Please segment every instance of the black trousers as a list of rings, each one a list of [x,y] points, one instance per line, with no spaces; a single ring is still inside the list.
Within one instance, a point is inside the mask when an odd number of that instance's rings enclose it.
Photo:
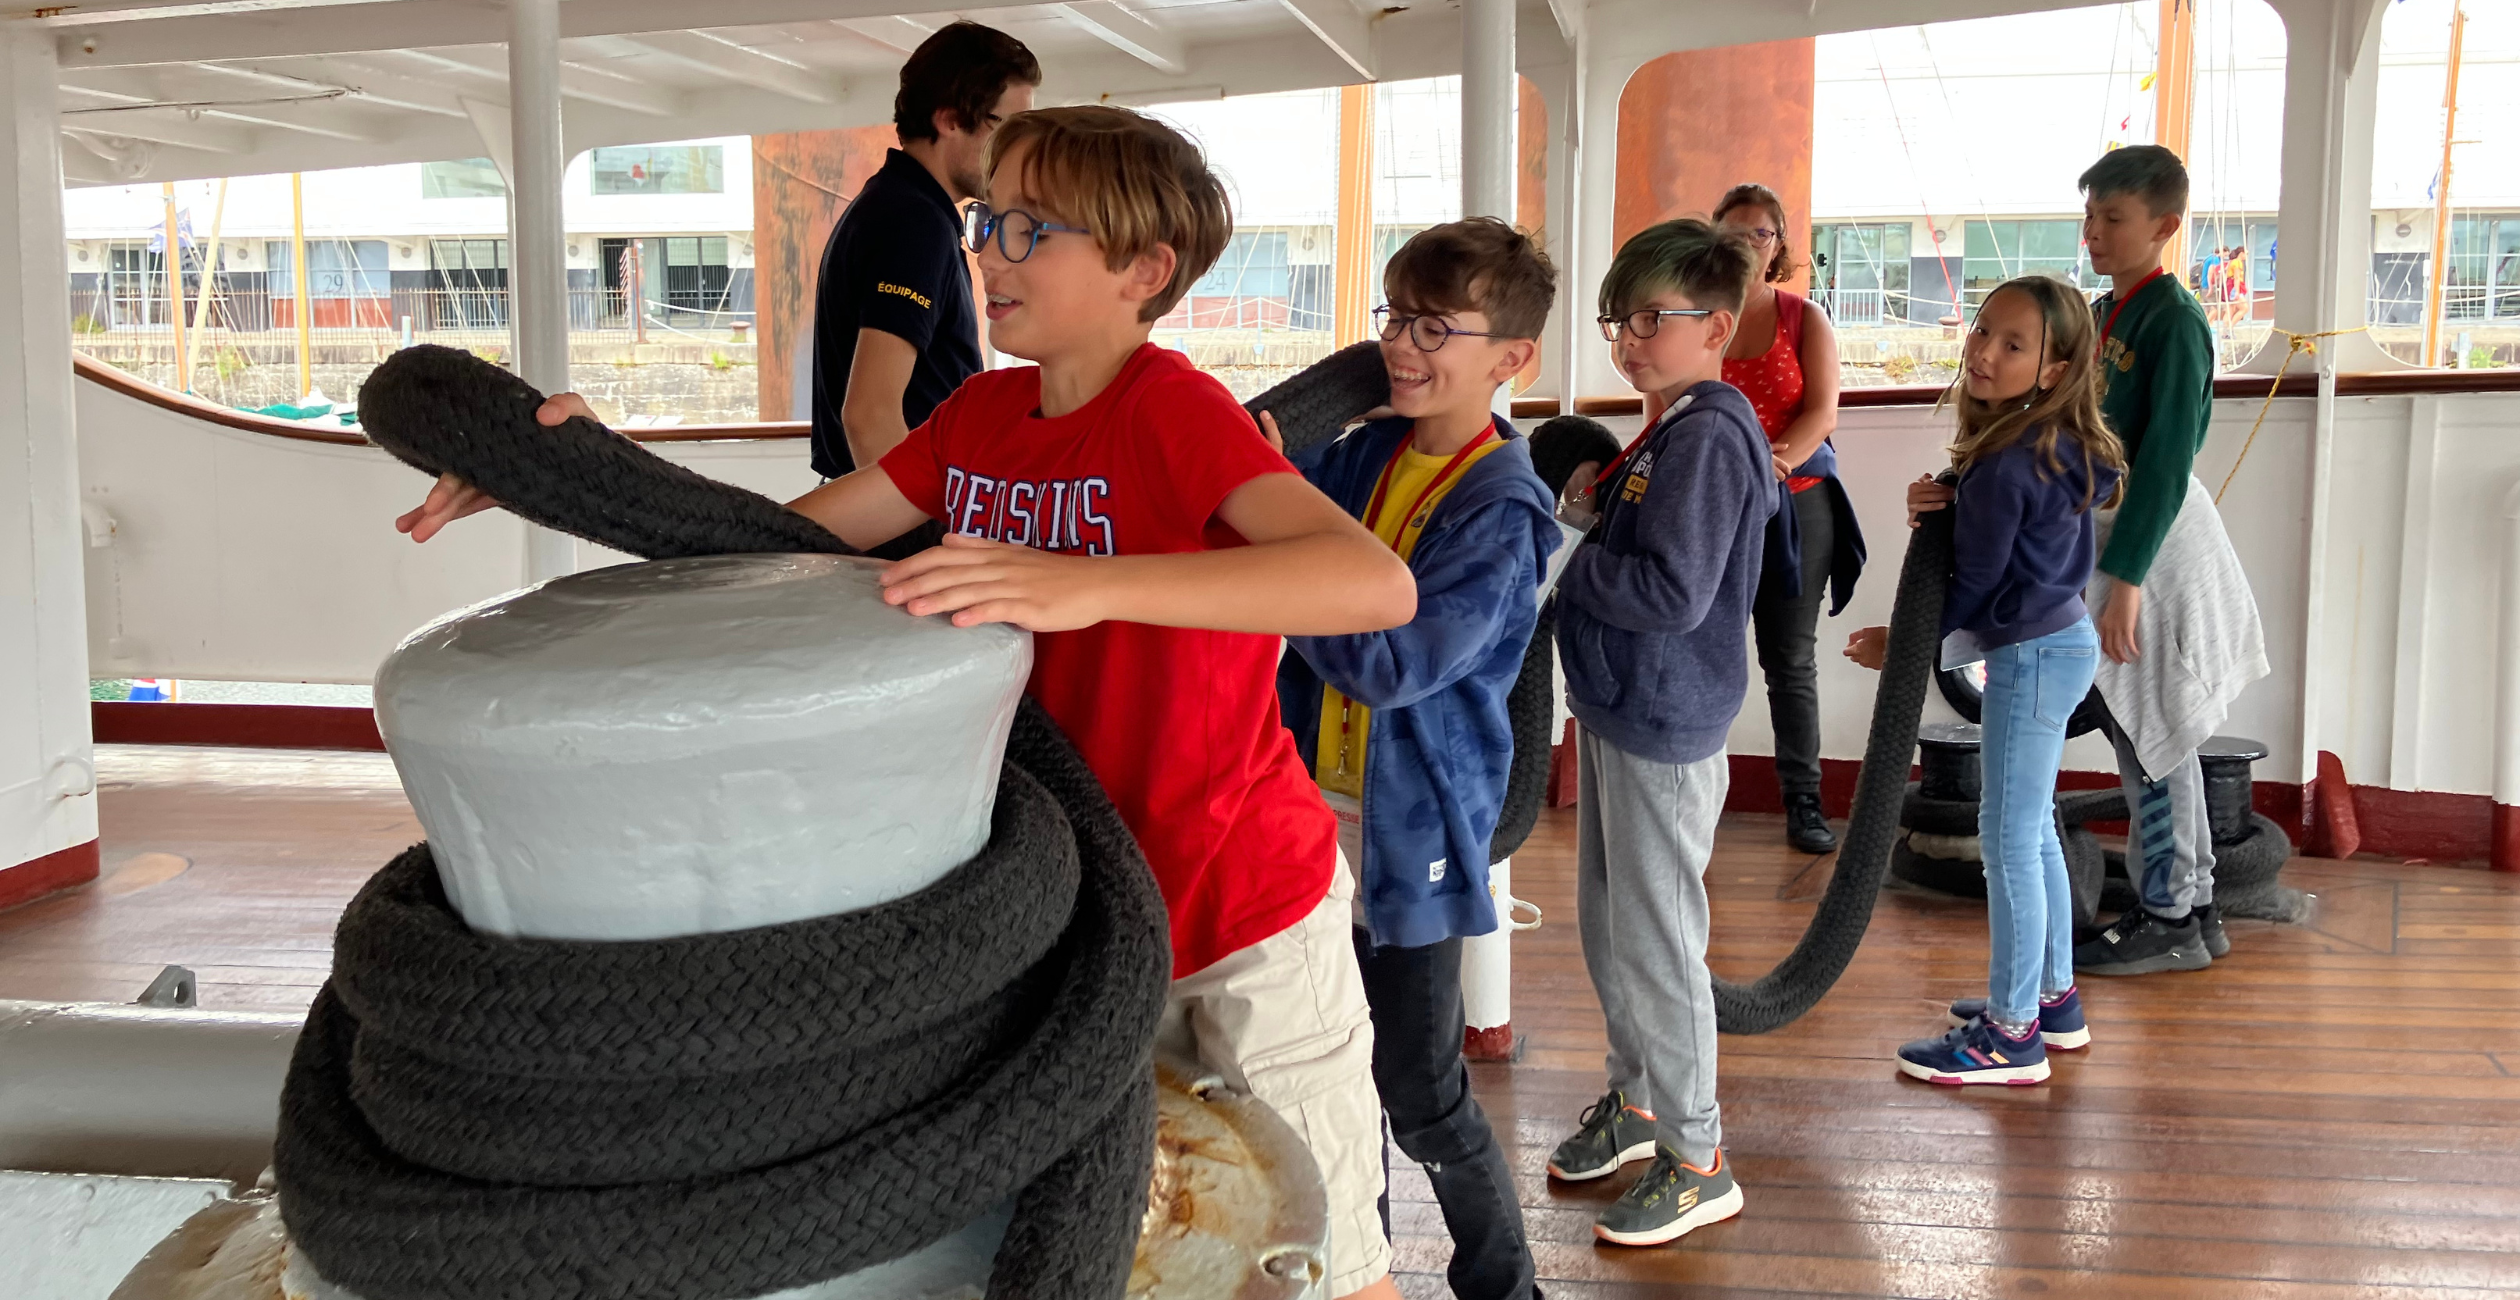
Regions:
[[[1364,928],[1352,932],[1375,1029],[1372,1073],[1395,1142],[1428,1176],[1455,1248],[1446,1275],[1452,1293],[1463,1300],[1533,1300],[1535,1269],[1510,1171],[1488,1122],[1471,1093],[1463,1048],[1465,1020],[1461,988],[1461,939],[1416,948],[1372,947]],[[1389,1233],[1388,1195],[1381,1210]]]
[[[1775,764],[1781,790],[1786,796],[1820,793],[1819,703],[1816,684],[1816,626],[1826,597],[1834,543],[1834,514],[1828,489],[1823,485],[1792,495],[1801,549],[1801,593],[1785,597],[1780,574],[1764,574],[1751,611],[1757,658],[1765,676],[1775,745]]]

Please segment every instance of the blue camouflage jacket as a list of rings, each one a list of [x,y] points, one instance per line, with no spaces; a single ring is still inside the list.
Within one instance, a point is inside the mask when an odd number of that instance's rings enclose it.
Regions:
[[[1501,417],[1496,424],[1506,445],[1472,463],[1435,507],[1408,561],[1418,583],[1417,614],[1403,626],[1375,633],[1291,639],[1278,674],[1281,710],[1308,768],[1315,764],[1325,681],[1371,710],[1363,787],[1365,861],[1356,865],[1366,924],[1375,945],[1413,947],[1494,931],[1498,923],[1488,888],[1489,844],[1499,816],[1514,746],[1506,704],[1537,620],[1539,579],[1560,539],[1549,490],[1533,469],[1528,446]],[[1413,424],[1397,417],[1370,423],[1295,459],[1305,477],[1354,516],[1363,516],[1378,477]]]

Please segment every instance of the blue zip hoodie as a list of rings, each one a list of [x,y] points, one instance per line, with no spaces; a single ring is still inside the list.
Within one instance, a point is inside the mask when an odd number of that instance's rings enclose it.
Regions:
[[[1538,617],[1538,579],[1559,541],[1551,493],[1532,467],[1529,448],[1507,421],[1495,422],[1505,444],[1471,464],[1431,512],[1408,561],[1418,585],[1417,614],[1402,627],[1366,634],[1291,638],[1278,677],[1281,710],[1308,771],[1314,770],[1325,681],[1370,709],[1363,788],[1364,862],[1357,864],[1367,929],[1376,946],[1416,947],[1493,931],[1498,925],[1488,885],[1489,847],[1501,809],[1514,743],[1506,704]],[[1294,459],[1301,473],[1351,514],[1361,518],[1381,472],[1413,427],[1407,418],[1373,422]]]
[[[1955,502],[1952,573],[1942,613],[1946,667],[1977,660],[1992,648],[2024,642],[2060,631],[2087,616],[2081,593],[2091,578],[2095,559],[2095,521],[2090,506],[2107,501],[2120,476],[2115,469],[2087,468],[2069,440],[2061,440],[2058,471],[2051,471],[2030,444],[2038,430],[2030,430],[2008,447],[1974,462],[1958,478]]]
[[[1652,429],[1608,484],[1600,520],[1569,560],[1557,588],[1559,650],[1572,713],[1587,730],[1630,754],[1655,762],[1691,763],[1720,752],[1747,690],[1747,624],[1758,585],[1766,530],[1778,502],[1769,446],[1747,398],[1726,383],[1701,381]]]

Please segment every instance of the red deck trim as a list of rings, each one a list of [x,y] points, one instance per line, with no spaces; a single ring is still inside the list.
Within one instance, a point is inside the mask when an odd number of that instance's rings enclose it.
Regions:
[[[0,869],[0,909],[12,908],[58,891],[95,880],[100,872],[99,841],[91,840],[17,865]]]
[[[370,709],[354,706],[98,701],[91,704],[94,739],[100,743],[209,745],[254,748],[306,748],[381,751],[385,748]]]

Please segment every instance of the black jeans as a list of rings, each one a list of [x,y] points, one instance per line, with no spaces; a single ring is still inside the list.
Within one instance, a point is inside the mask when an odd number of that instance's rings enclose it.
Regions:
[[[1461,939],[1413,948],[1372,946],[1363,928],[1352,931],[1376,1034],[1371,1069],[1396,1144],[1427,1173],[1455,1247],[1446,1275],[1452,1293],[1463,1300],[1530,1300],[1534,1295],[1535,1269],[1509,1167],[1471,1090],[1463,1050],[1465,1018],[1461,988]],[[1382,1214],[1389,1233],[1388,1196]]]
[[[1826,597],[1834,543],[1834,514],[1830,492],[1824,484],[1793,495],[1801,549],[1801,593],[1793,598],[1783,595],[1782,574],[1764,574],[1751,611],[1758,660],[1767,683],[1779,785],[1785,796],[1820,793],[1819,704],[1816,685],[1816,625]]]

